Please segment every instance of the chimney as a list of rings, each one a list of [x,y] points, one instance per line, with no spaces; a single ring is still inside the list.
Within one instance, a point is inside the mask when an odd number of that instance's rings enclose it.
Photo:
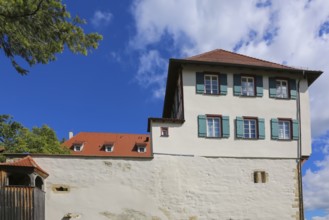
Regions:
[[[74,135],[72,131],[70,131],[69,134],[69,139],[73,138]]]

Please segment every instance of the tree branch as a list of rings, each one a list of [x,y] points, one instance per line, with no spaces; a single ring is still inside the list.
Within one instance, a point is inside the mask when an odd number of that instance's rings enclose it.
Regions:
[[[37,8],[33,11],[29,13],[18,15],[8,15],[1,13],[0,12],[0,16],[2,16],[6,18],[12,19],[26,17],[34,15],[39,11],[44,0],[40,0],[40,2],[38,4]]]

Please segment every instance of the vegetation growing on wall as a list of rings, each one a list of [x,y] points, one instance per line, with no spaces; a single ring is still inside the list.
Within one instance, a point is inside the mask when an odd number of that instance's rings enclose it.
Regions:
[[[58,139],[54,130],[46,125],[39,127],[33,127],[32,129],[28,129],[18,122],[14,121],[12,116],[8,115],[0,115],[0,146],[4,147],[3,153],[33,153],[56,154],[68,154],[69,150],[61,145],[60,141]],[[3,155],[0,159],[4,160]]]

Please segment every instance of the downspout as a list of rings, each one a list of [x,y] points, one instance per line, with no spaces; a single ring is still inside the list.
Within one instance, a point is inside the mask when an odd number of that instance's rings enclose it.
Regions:
[[[301,126],[302,126],[301,122],[300,95],[300,79],[298,79],[297,86],[297,119],[299,123],[299,137],[297,142],[298,144],[298,156],[297,160],[298,164],[298,179],[299,199],[299,206],[300,220],[304,220],[304,212],[303,197],[303,193],[302,174],[302,141],[301,136],[302,138]],[[302,73],[303,75],[303,79],[305,79],[306,75],[304,69]]]

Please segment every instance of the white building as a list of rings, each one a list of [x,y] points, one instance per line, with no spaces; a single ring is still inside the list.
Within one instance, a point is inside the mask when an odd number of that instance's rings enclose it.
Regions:
[[[95,133],[81,133],[73,137],[64,144],[72,150],[72,155],[33,155],[34,161],[50,174],[45,181],[45,215],[47,220],[69,219],[106,220],[110,219],[185,220],[252,220],[303,219],[303,209],[300,168],[302,163],[311,153],[311,138],[308,88],[323,72],[297,69],[222,50],[216,50],[184,59],[170,59],[166,92],[162,118],[149,118],[148,123],[149,135],[138,135]],[[8,155],[14,158],[18,155]]]
[[[232,170],[224,171],[230,173],[229,179],[224,179],[218,187],[223,187],[230,191],[228,196],[217,202],[225,205],[225,209],[230,209],[232,214],[236,211],[243,210],[243,214],[226,215],[221,219],[303,219],[301,210],[303,210],[301,185],[300,164],[311,155],[311,133],[308,88],[322,72],[298,69],[222,50],[214,50],[206,53],[184,59],[171,59],[169,63],[168,78],[163,113],[163,118],[149,118],[149,125],[154,155],[182,155],[198,157],[225,159],[227,164],[232,164]],[[227,205],[226,199],[232,200],[239,207]],[[240,167],[234,167],[238,161]],[[237,196],[243,194],[244,198]]]

